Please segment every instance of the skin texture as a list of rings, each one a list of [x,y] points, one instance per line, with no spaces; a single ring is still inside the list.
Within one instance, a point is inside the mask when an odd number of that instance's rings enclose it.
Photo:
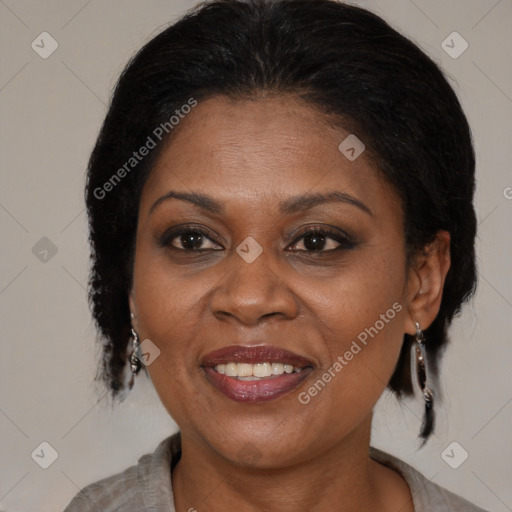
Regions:
[[[405,333],[415,333],[414,321],[426,329],[439,311],[443,285],[449,266],[449,235],[444,231],[408,269],[406,262],[402,209],[396,192],[381,178],[365,153],[351,162],[337,148],[349,133],[333,126],[323,113],[293,97],[265,97],[235,101],[220,96],[199,103],[177,128],[143,188],[139,212],[133,286],[129,300],[140,340],[149,338],[162,352],[148,369],[161,401],[182,431],[183,455],[172,475],[177,510],[308,511],[413,511],[410,491],[400,475],[368,458],[372,410],[393,372]],[[199,362],[207,353],[232,344],[250,345],[265,343],[307,356],[314,364],[314,371],[297,389],[274,400],[256,404],[232,402],[207,381]],[[403,307],[308,405],[297,399],[341,357],[365,328],[372,326],[396,302]],[[347,203],[324,202],[306,211],[283,214],[278,204],[296,195],[335,192],[346,193],[365,204],[371,213]],[[184,249],[180,236],[160,244],[163,233],[184,222],[207,231],[210,237],[202,240],[203,254]],[[308,251],[301,233],[307,225],[347,233],[355,241],[351,246],[327,237],[319,251]],[[170,191],[203,193],[223,205],[225,211],[213,214],[181,199],[162,200],[152,209],[155,202]],[[264,250],[250,265],[235,250],[250,235]]]

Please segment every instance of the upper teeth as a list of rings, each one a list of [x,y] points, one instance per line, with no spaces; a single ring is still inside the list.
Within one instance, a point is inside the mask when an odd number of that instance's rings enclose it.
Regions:
[[[230,363],[215,365],[215,370],[220,373],[232,377],[267,377],[281,375],[285,373],[289,374],[293,372],[299,372],[303,369],[289,364],[275,363],[266,362],[253,364],[249,363],[244,363],[228,362]]]

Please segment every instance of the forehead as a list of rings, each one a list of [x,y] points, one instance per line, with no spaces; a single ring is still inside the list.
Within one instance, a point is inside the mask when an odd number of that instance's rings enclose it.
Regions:
[[[159,157],[144,187],[141,205],[141,210],[150,208],[150,203],[169,190],[200,192],[214,197],[221,202],[244,205],[248,207],[306,193],[338,191],[360,198],[370,207],[383,208],[386,202],[396,201],[393,190],[385,183],[364,150],[354,161],[348,158],[354,152],[344,153],[338,147],[349,137],[350,146],[354,146],[354,135],[332,124],[327,116],[314,107],[296,98],[289,96],[235,100],[219,96],[201,102],[182,120]],[[360,151],[363,146],[356,146],[355,150]]]

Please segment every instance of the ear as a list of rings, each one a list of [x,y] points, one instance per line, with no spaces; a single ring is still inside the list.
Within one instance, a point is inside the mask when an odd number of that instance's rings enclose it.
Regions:
[[[433,242],[427,245],[422,252],[414,257],[408,272],[407,294],[408,300],[406,327],[407,334],[415,335],[416,330],[415,322],[418,322],[422,330],[428,328],[434,320],[439,312],[446,276],[450,267],[450,234],[446,231],[438,231]]]

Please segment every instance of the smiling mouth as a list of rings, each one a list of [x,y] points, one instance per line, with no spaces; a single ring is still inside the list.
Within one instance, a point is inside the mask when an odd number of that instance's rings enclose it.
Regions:
[[[313,361],[292,352],[269,345],[257,345],[249,346],[233,345],[210,353],[203,360],[202,368],[208,382],[217,390],[230,399],[239,402],[257,403],[275,399],[289,393],[298,387],[313,370]]]

